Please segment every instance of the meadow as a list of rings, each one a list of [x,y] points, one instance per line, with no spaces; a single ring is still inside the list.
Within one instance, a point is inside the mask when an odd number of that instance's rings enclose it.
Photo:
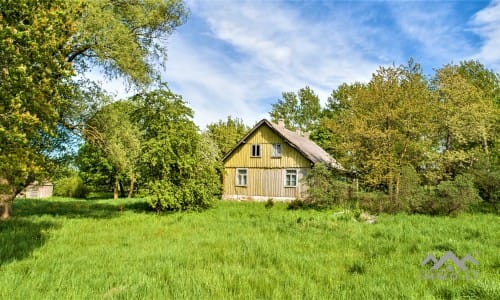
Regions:
[[[378,215],[375,225],[360,222],[331,211],[301,210],[287,210],[285,203],[266,208],[264,203],[220,202],[213,208],[203,212],[157,213],[149,211],[143,200],[83,200],[52,198],[44,200],[19,199],[14,202],[14,218],[0,223],[0,299],[500,299],[500,217],[494,214],[463,214],[453,217],[434,217],[419,215]],[[450,271],[460,276],[443,278],[429,278],[431,265],[422,266],[421,262],[430,252],[439,259],[446,251],[453,251],[460,259],[469,253],[478,263],[477,267],[468,263],[468,272],[475,271],[474,276],[467,278],[464,272],[452,264],[443,265],[442,273]]]

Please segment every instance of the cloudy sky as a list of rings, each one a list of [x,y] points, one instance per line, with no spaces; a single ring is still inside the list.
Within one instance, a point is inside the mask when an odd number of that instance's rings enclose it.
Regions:
[[[466,59],[478,59],[489,68],[500,73],[500,1],[293,1],[271,0],[266,1],[222,0],[186,0],[191,14],[186,24],[179,28],[168,40],[168,61],[163,76],[175,93],[180,94],[195,111],[194,121],[203,129],[206,124],[231,116],[241,118],[248,126],[267,116],[272,104],[276,102],[284,91],[295,91],[307,85],[314,89],[324,104],[330,92],[343,82],[368,81],[375,70],[380,66],[405,64],[411,56],[422,65],[425,74],[433,74],[433,70],[451,62],[457,63]],[[123,89],[115,82],[104,82],[106,89],[120,97],[124,96]]]

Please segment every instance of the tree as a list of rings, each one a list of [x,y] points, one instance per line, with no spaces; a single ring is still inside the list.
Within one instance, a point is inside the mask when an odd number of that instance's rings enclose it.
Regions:
[[[273,122],[277,122],[281,119],[284,119],[285,127],[291,130],[300,130],[303,132],[310,132],[318,126],[321,115],[321,108],[318,97],[310,87],[307,86],[299,90],[297,94],[292,92],[284,92],[278,102],[272,105],[272,109],[270,115]]]
[[[123,76],[133,84],[144,86],[158,79],[152,66],[166,57],[162,41],[175,29],[185,21],[187,12],[182,1],[174,0],[161,2],[152,0],[138,1],[129,0],[119,1],[110,0],[78,1],[19,0],[15,1],[1,1],[0,6],[0,37],[2,41],[0,48],[0,98],[2,102],[0,109],[0,203],[3,218],[9,218],[10,203],[22,189],[37,178],[42,179],[49,175],[48,168],[53,160],[54,147],[61,145],[64,129],[80,131],[86,129],[81,122],[80,114],[87,112],[90,91],[85,91],[74,82],[75,71],[82,73],[92,67],[98,66],[110,76]],[[74,104],[76,98],[85,101]],[[83,111],[74,112],[75,108]]]
[[[157,210],[185,210],[206,208],[213,203],[214,197],[220,194],[220,180],[218,175],[220,170],[220,155],[215,145],[198,133],[198,129],[192,120],[192,110],[186,106],[181,96],[175,94],[168,90],[156,90],[151,92],[136,95],[130,99],[139,105],[138,109],[134,112],[135,120],[140,126],[142,140],[140,165],[141,179],[145,186],[143,191],[153,208]]]
[[[245,134],[249,129],[243,122],[241,119],[236,118],[234,119],[230,116],[228,116],[226,121],[219,120],[217,123],[212,123],[207,125],[207,129],[206,133],[216,144],[218,148],[223,155],[229,152],[235,145]]]
[[[72,6],[64,1],[44,1],[21,0],[17,1],[3,1],[0,5],[0,57],[0,170],[0,208],[3,207],[2,220],[10,217],[10,205],[16,195],[36,178],[43,178],[52,161],[48,155],[54,147],[54,140],[57,136],[59,121],[68,113],[66,105],[71,88],[68,83],[73,73],[72,65],[64,59],[72,52],[68,41],[75,33],[75,25],[70,16],[79,13]]]
[[[103,176],[108,176],[107,180],[113,188],[114,199],[118,199],[119,189],[124,194],[123,182],[126,178],[130,183],[129,192],[129,198],[132,195],[136,178],[136,168],[140,152],[140,133],[138,128],[130,119],[130,115],[135,108],[132,103],[124,101],[118,101],[105,106],[86,122],[86,143],[83,149],[80,153],[80,169],[88,180],[97,179]],[[98,167],[101,172],[95,172]],[[89,169],[94,172],[85,172]],[[100,153],[100,157],[95,156]]]
[[[500,81],[498,75],[488,70],[478,62],[470,61],[455,65],[447,65],[437,71],[432,83],[436,94],[436,105],[439,121],[438,136],[442,151],[440,153],[440,163],[442,174],[445,179],[453,178],[469,168],[482,157],[488,157],[495,142],[498,138],[500,113],[498,103],[500,96]]]
[[[434,140],[431,135],[434,118],[432,112],[432,98],[425,78],[422,74],[419,65],[410,61],[407,66],[380,68],[372,77],[371,81],[367,84],[356,84],[350,87],[344,86],[332,94],[338,95],[335,106],[336,110],[331,121],[326,124],[331,132],[337,136],[336,140],[337,144],[332,146],[336,152],[342,154],[339,159],[343,165],[348,167],[357,174],[366,187],[385,190],[394,202],[398,205],[402,169],[406,166],[420,167],[425,162],[426,154],[432,150]]]
[[[100,0],[86,1],[76,0],[71,4],[81,7],[82,13],[75,18],[76,32],[70,39],[71,51],[66,55],[67,62],[74,62],[78,71],[82,72],[93,66],[101,67],[109,77],[120,76],[135,84],[150,84],[155,78],[156,74],[153,66],[159,63],[161,64],[166,56],[165,40],[176,28],[185,22],[187,15],[187,11],[182,0],[145,0],[141,1],[131,0]]]

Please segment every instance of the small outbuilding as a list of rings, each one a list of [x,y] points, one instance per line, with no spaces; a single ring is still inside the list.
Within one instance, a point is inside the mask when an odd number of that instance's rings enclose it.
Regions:
[[[27,186],[24,192],[24,198],[45,198],[52,197],[53,193],[53,184],[50,182],[45,182],[41,183],[35,182]]]

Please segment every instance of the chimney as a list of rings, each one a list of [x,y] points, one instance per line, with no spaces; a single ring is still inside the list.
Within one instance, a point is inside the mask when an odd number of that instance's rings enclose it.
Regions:
[[[278,124],[276,124],[280,127],[284,128],[285,126],[285,120],[283,119],[278,119]]]
[[[306,131],[308,132],[304,132],[303,135],[305,138],[310,139],[310,132]]]

